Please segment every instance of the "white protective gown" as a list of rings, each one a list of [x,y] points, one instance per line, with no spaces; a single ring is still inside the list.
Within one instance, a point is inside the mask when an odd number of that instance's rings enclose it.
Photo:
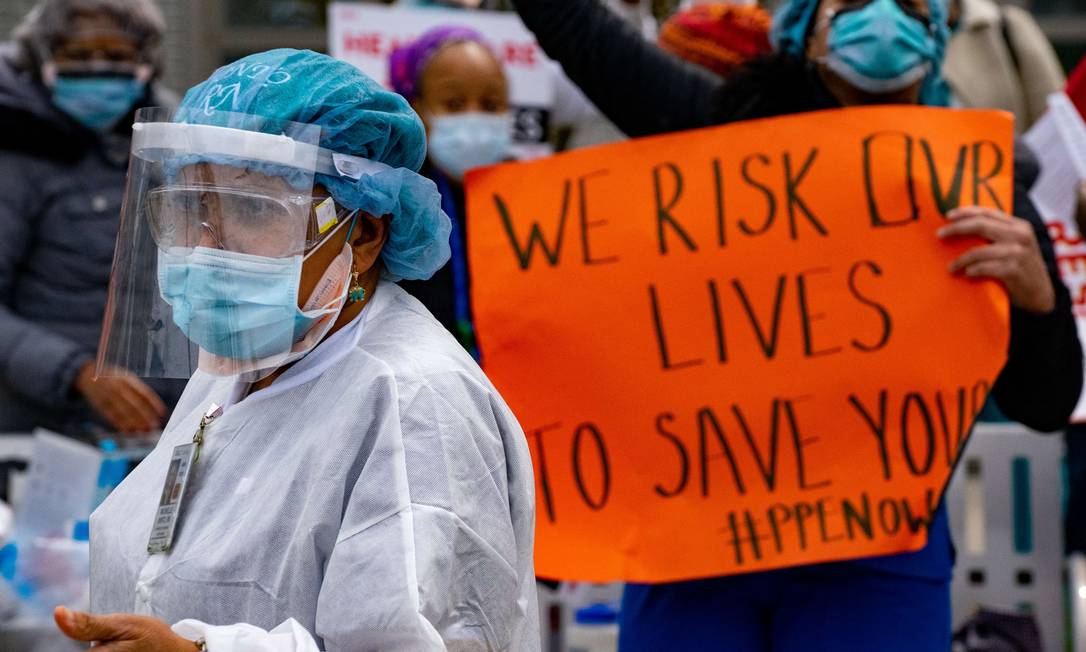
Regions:
[[[157,617],[191,640],[204,636],[211,652],[540,649],[533,564],[534,478],[525,437],[511,411],[475,363],[419,302],[392,283],[382,282],[362,314],[265,388],[236,403],[244,388],[236,380],[197,373],[188,385],[159,444],[91,517],[91,603],[94,613],[129,612]],[[148,538],[173,447],[190,441],[210,403],[229,406],[206,430],[204,447],[191,477],[171,552],[148,556]]]

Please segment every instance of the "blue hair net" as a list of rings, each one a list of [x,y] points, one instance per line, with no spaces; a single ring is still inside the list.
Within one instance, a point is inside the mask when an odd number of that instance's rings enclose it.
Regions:
[[[771,31],[771,39],[777,51],[806,58],[807,40],[820,0],[788,0],[779,7],[774,16]],[[949,36],[948,17],[945,0],[928,0],[931,21],[936,49],[936,59],[923,84],[920,99],[921,103],[932,106],[948,106],[950,97],[949,90],[942,76],[942,65]]]
[[[178,114],[184,122],[253,129],[252,124],[236,125],[236,113],[259,117],[259,130],[278,134],[276,125],[291,122],[320,127],[319,146],[337,153],[383,162],[392,169],[366,172],[358,180],[343,175],[317,174],[313,182],[324,185],[337,203],[348,209],[364,211],[377,217],[391,215],[389,236],[381,255],[388,276],[393,279],[428,279],[450,258],[449,237],[452,224],[440,208],[440,195],[434,183],[417,173],[425,158],[426,142],[424,126],[404,98],[386,90],[352,65],[312,51],[278,49],[249,56],[215,71],[210,78],[186,92]],[[290,169],[279,169],[268,172],[291,180]]]

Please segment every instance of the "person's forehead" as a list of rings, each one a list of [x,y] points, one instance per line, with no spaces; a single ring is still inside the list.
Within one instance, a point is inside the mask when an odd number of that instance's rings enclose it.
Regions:
[[[134,40],[119,32],[107,33],[84,32],[73,34],[60,43],[57,49],[61,51],[94,51],[115,52],[119,51],[130,52],[137,52],[138,46]]]
[[[123,25],[109,15],[101,12],[77,12],[71,16],[64,36],[53,48],[58,51],[76,51],[135,52],[140,48],[137,40]]]
[[[102,12],[84,12],[75,12],[71,17],[69,29],[70,33],[89,32],[118,32],[123,31],[125,26],[121,24],[111,16]]]
[[[246,167],[206,162],[198,162],[181,168],[181,179],[183,184],[221,186],[239,190],[248,190],[260,193],[297,194],[298,190],[292,187],[283,177],[271,175]]]
[[[505,74],[500,63],[492,52],[481,44],[471,41],[449,44],[435,54],[427,64],[423,72],[424,87],[429,85],[433,88],[438,88],[443,85],[454,84],[470,85],[505,84]]]
[[[126,47],[134,49],[138,47],[135,38],[126,31],[126,27],[107,14],[91,12],[80,12],[73,15],[61,45],[70,45],[74,44],[92,46]]]

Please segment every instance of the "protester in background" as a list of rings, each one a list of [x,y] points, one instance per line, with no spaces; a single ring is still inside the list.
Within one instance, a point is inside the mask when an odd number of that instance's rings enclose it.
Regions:
[[[180,393],[180,384],[166,381],[151,387],[133,377],[94,379],[94,360],[99,338],[123,192],[134,109],[168,100],[154,82],[158,73],[158,49],[164,28],[163,17],[151,0],[44,0],[31,11],[14,32],[16,43],[0,55],[0,232],[0,432],[27,431],[39,426],[75,434],[93,422],[115,431],[148,431],[160,427],[169,407]]]
[[[878,104],[946,105],[950,98],[940,72],[948,31],[943,0],[792,0],[781,5],[773,24],[774,55],[748,64],[728,80],[660,51],[594,0],[518,0],[517,9],[544,49],[621,129],[634,137],[730,122],[848,106]],[[929,529],[928,545],[921,551],[843,563],[812,565],[770,572],[658,585],[628,584],[621,611],[621,650],[698,649],[708,641],[725,641],[733,652],[870,650],[911,652],[947,650],[950,642],[950,585],[953,556],[945,508],[939,508]],[[938,237],[950,240],[978,235],[991,243],[971,249],[953,264],[953,273],[998,279],[1006,286],[1012,307],[1008,361],[993,387],[994,398],[1007,416],[1040,430],[1052,431],[1065,427],[1082,387],[1082,353],[1071,311],[1069,293],[1060,280],[1047,232],[1027,194],[1038,172],[1036,161],[1017,147],[1015,165],[1014,217],[981,207],[953,210]],[[592,44],[592,56],[584,56],[585,44]]]
[[[758,5],[745,5],[721,2],[694,5],[675,14],[662,25],[658,38],[659,45],[664,49],[684,59],[708,69],[725,78],[741,65],[752,59],[768,55],[772,49],[769,41],[770,15]]]
[[[1015,115],[1017,133],[1025,133],[1047,109],[1047,96],[1064,88],[1065,77],[1055,51],[1030,13],[1022,8],[999,4],[993,0],[950,0],[949,23],[953,30],[947,49],[944,67],[944,75],[952,91],[955,103],[970,108],[987,108],[1007,110]]]
[[[467,260],[463,181],[467,169],[500,162],[510,155],[512,126],[508,111],[508,84],[501,64],[480,33],[470,28],[455,26],[442,26],[430,30],[414,41],[395,50],[390,57],[390,82],[394,90],[407,98],[422,119],[427,131],[429,155],[422,172],[436,182],[442,197],[442,207],[452,220],[451,260],[429,280],[403,283],[403,288],[420,299],[441,323],[452,332],[470,353],[478,355],[469,299],[469,277]]]

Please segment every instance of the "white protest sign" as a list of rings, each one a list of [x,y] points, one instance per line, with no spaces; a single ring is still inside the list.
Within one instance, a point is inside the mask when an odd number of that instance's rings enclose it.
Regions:
[[[391,51],[399,45],[412,40],[431,28],[443,25],[459,25],[476,29],[485,36],[503,63],[510,86],[510,102],[514,123],[514,140],[523,155],[536,155],[548,153],[547,141],[548,125],[555,98],[555,71],[552,63],[543,54],[531,33],[514,13],[430,8],[400,8],[352,2],[333,2],[329,9],[329,39],[331,55],[354,65],[371,77],[388,86],[388,61]]]
[[[1060,274],[1070,292],[1080,340],[1086,341],[1086,241],[1074,221],[1078,186],[1086,177],[1086,124],[1068,97],[1062,92],[1049,96],[1049,110],[1023,138],[1040,160],[1042,173],[1029,194],[1047,227],[1054,246]],[[1086,422],[1086,392],[1083,393],[1072,416],[1072,422]]]

